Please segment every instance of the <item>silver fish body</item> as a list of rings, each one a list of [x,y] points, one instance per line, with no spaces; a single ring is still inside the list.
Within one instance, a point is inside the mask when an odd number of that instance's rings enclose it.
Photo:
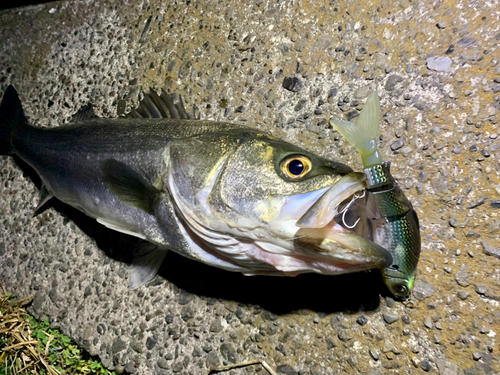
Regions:
[[[298,227],[297,222],[323,194],[335,186],[337,191],[351,194],[364,187],[364,177],[347,166],[322,158],[262,132],[235,124],[185,119],[147,118],[91,119],[56,128],[37,128],[27,123],[15,90],[9,86],[0,107],[0,153],[17,155],[34,168],[41,178],[48,194],[82,211],[108,227],[146,240],[133,265],[129,287],[136,288],[154,277],[168,249],[213,266],[250,275],[295,275],[307,272],[335,274],[387,267],[393,259],[386,249],[363,237],[352,233],[333,220],[319,230]],[[166,98],[150,94],[145,112],[176,112],[175,106]]]

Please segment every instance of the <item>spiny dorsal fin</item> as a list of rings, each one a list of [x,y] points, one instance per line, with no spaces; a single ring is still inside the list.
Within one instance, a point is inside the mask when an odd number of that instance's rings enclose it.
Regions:
[[[188,113],[185,109],[184,104],[180,95],[172,94],[167,94],[163,89],[160,96],[153,89],[148,93],[143,93],[144,97],[137,108],[133,109],[130,113],[124,115],[124,117],[131,118],[160,118],[183,119],[193,119],[195,107]],[[123,103],[119,103],[120,106]]]
[[[80,109],[72,118],[71,122],[82,122],[98,118],[93,109],[92,103],[91,105],[90,103],[86,105],[80,108]]]
[[[154,205],[161,193],[149,182],[137,172],[123,163],[113,159],[108,159],[103,162],[102,170],[103,168],[104,181],[106,185],[118,199],[124,203],[150,213],[154,213]]]

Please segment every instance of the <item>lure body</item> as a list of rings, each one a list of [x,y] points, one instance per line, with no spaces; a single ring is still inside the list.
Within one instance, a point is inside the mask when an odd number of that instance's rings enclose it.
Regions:
[[[406,298],[410,295],[414,280],[421,247],[418,217],[411,204],[397,184],[390,172],[390,162],[384,162],[377,145],[380,116],[380,103],[377,95],[374,91],[369,97],[356,123],[352,123],[344,121],[331,121],[332,125],[356,148],[362,158],[366,180],[366,188],[368,192],[368,198],[373,200],[377,218],[373,217],[373,241],[389,251],[394,259],[391,266],[382,270],[383,279],[390,291],[398,298]]]
[[[364,173],[366,177],[367,190],[372,194],[381,217],[380,222],[374,233],[374,242],[389,250],[394,259],[391,266],[382,270],[384,280],[395,296],[403,298],[407,297],[412,289],[421,246],[418,219],[417,215],[411,204],[397,184],[390,172],[390,162],[385,162],[365,169]]]

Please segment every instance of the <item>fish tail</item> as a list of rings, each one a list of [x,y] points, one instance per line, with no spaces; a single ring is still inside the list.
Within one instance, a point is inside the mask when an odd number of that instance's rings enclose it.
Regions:
[[[20,100],[16,91],[12,85],[9,85],[4,94],[0,107],[0,155],[8,154],[12,154],[14,151],[12,144],[12,131],[16,128],[27,122]]]
[[[380,114],[380,104],[378,96],[376,92],[372,92],[368,99],[355,124],[345,121],[332,120],[331,123],[335,129],[355,147],[362,157],[365,168],[375,165],[382,164],[382,159],[377,144],[379,128]]]

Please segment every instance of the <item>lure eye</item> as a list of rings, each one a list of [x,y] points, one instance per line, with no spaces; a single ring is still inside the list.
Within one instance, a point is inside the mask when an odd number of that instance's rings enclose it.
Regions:
[[[288,158],[281,162],[280,168],[283,174],[288,178],[294,180],[298,180],[305,176],[311,169],[312,165],[311,160],[304,156],[299,156],[295,155]]]
[[[402,294],[406,294],[408,290],[406,286],[400,285],[397,288],[398,292]]]

